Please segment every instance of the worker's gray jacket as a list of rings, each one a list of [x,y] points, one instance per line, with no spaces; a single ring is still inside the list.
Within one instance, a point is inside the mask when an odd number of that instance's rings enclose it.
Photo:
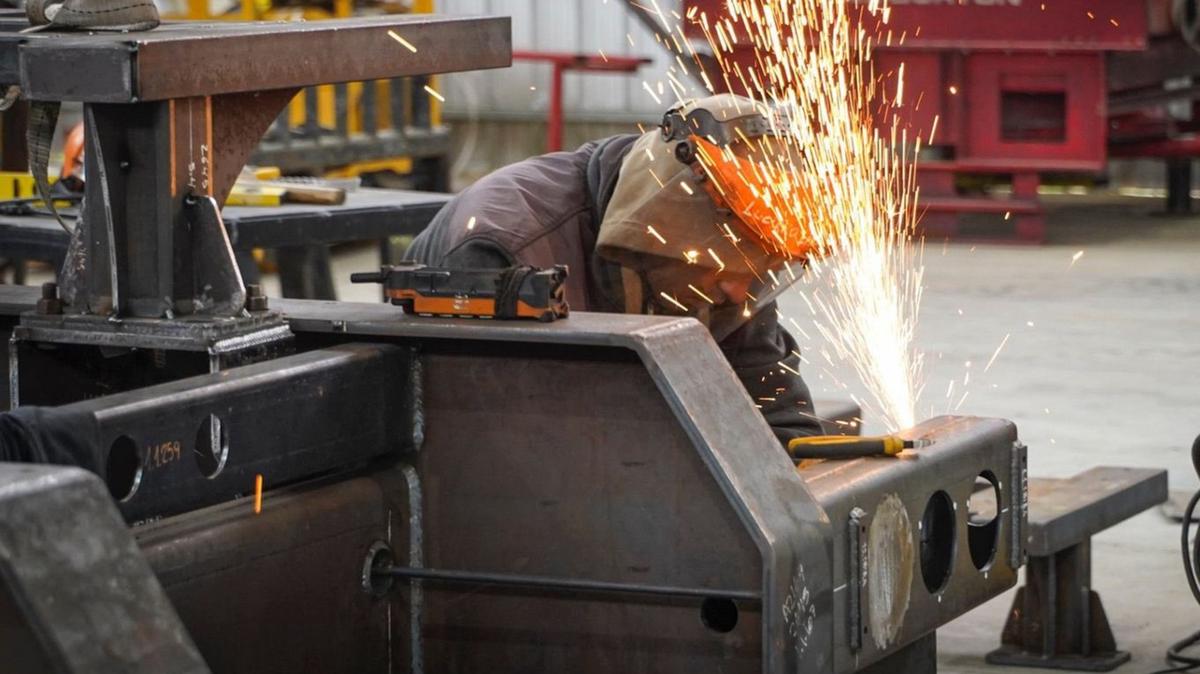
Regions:
[[[495,171],[456,196],[435,216],[428,228],[415,239],[406,257],[430,265],[469,268],[507,267],[517,263],[546,268],[558,263],[570,266],[566,297],[573,310],[624,312],[624,298],[619,267],[593,254],[606,205],[613,192],[623,159],[637,136],[628,134],[589,143],[573,152],[561,152],[535,157]],[[780,363],[794,370],[801,366],[795,340],[778,325],[774,303],[759,311],[752,320],[720,343],[723,353],[781,441],[798,436],[820,434],[808,389],[800,378],[785,371]]]

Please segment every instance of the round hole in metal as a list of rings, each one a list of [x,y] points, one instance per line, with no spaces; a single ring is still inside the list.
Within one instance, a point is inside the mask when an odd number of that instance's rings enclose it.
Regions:
[[[105,481],[112,496],[119,501],[128,501],[136,492],[140,484],[143,472],[142,457],[134,440],[122,434],[110,446],[105,466]]]
[[[376,541],[370,547],[367,552],[362,571],[362,587],[365,592],[377,599],[386,596],[393,586],[394,578],[389,575],[377,573],[394,565],[394,554],[386,542]]]
[[[920,561],[923,580],[929,592],[936,593],[942,590],[948,582],[953,566],[956,537],[955,512],[952,500],[946,492],[938,490],[929,499],[921,519],[920,534]]]
[[[974,566],[981,571],[991,567],[997,549],[1000,520],[999,513],[1000,493],[996,478],[992,472],[986,470],[976,477],[967,506],[968,511],[967,520],[968,546]]]
[[[708,597],[703,600],[701,607],[701,621],[709,629],[719,633],[728,633],[736,627],[738,620],[738,610],[735,603],[728,598]]]

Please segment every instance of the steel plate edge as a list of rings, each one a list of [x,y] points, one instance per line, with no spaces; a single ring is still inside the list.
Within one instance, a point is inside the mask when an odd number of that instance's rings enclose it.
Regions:
[[[832,523],[803,482],[707,330],[696,320],[680,320],[633,331],[613,339],[613,344],[635,351],[758,547],[763,559],[763,659],[765,672],[833,672]],[[731,413],[720,418],[698,413],[705,402],[715,400]],[[743,482],[738,476],[758,478]]]

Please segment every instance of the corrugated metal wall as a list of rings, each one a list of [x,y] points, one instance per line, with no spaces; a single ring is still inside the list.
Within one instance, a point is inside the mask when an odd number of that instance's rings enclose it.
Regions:
[[[635,18],[622,0],[437,0],[437,13],[455,15],[487,14],[512,16],[513,49],[596,54],[602,49],[605,54],[647,57],[655,60],[634,74],[566,74],[564,85],[564,111],[568,121],[658,121],[663,110],[643,88],[643,80],[654,84],[665,79],[672,57],[655,41],[654,35]],[[544,119],[548,105],[550,65],[517,62],[511,69],[457,74],[444,77],[442,88],[447,98],[446,111],[455,118],[476,112],[481,118]],[[679,1],[657,0],[664,11],[679,8]]]

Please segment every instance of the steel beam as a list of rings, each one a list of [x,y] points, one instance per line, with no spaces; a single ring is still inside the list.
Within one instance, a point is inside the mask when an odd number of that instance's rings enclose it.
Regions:
[[[268,487],[338,470],[346,470],[380,456],[396,453],[412,445],[416,410],[411,352],[403,347],[380,345],[343,345],[57,407],[57,411],[87,430],[87,450],[127,521],[160,518],[253,493],[256,475],[262,475]]]
[[[307,22],[206,23],[194,22],[167,23],[154,30],[139,33],[101,32],[82,34],[48,33],[24,37],[18,49],[22,93],[31,100],[57,100],[102,103],[131,103],[305,87],[316,85],[511,66],[511,33],[509,17],[450,17],[434,15],[363,17]],[[413,53],[389,34],[394,32],[418,49]],[[0,51],[17,47],[11,37]]]

